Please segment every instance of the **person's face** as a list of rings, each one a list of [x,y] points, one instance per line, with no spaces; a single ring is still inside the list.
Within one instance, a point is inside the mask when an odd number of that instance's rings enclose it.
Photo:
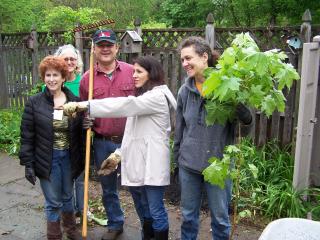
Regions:
[[[109,65],[113,63],[115,61],[117,53],[119,48],[117,44],[114,44],[107,41],[102,41],[94,45],[94,51],[97,62],[102,65]]]
[[[209,54],[205,53],[201,56],[195,52],[193,45],[182,49],[181,50],[181,59],[182,65],[186,72],[189,77],[201,77],[203,74],[204,68],[205,70],[208,66],[208,55]]]
[[[134,83],[136,88],[141,88],[149,79],[149,75],[147,71],[142,67],[139,64],[135,63],[134,66],[134,71],[133,75]]]
[[[77,56],[75,52],[71,49],[68,49],[64,51],[62,55],[61,53],[61,57],[64,59],[68,66],[68,72],[71,73],[75,71],[77,66]]]
[[[62,78],[61,72],[56,70],[57,69],[48,69],[45,73],[44,77],[44,81],[46,86],[52,94],[53,93],[57,91],[60,90],[62,85],[65,80],[66,79]]]

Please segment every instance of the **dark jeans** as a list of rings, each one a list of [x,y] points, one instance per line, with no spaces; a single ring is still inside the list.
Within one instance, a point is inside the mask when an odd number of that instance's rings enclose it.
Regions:
[[[105,208],[108,220],[108,224],[107,226],[109,229],[116,230],[122,229],[124,222],[124,215],[120,205],[117,189],[117,170],[109,175],[105,176],[100,176],[99,178],[102,188],[103,193],[102,200],[103,204]],[[94,158],[97,169],[99,169],[103,161],[112,153],[118,148],[120,148],[121,144],[116,144],[111,141],[100,139],[94,138],[93,144],[94,154]]]
[[[59,220],[61,212],[73,212],[73,192],[72,194],[73,187],[73,183],[71,173],[71,165],[69,155],[69,150],[53,150],[52,166],[50,175],[49,179],[40,178],[40,183],[45,199],[45,211],[47,220],[51,222],[55,222]]]
[[[179,170],[179,178],[181,186],[181,210],[183,218],[181,229],[181,240],[196,240],[199,226],[199,214],[202,197],[202,188],[205,188],[208,198],[208,205],[210,210],[211,220],[212,236],[214,240],[229,240],[230,228],[231,228],[229,219],[228,210],[231,193],[231,180],[226,180],[225,188],[222,189],[216,185],[212,185],[209,183],[204,181],[202,174],[192,172],[180,167]]]
[[[152,224],[153,229],[158,232],[166,230],[169,228],[167,212],[164,205],[163,199],[165,187],[163,186],[141,186],[135,187],[129,186],[129,190],[133,198],[136,210],[139,217],[142,225],[145,219],[152,219],[153,223]]]

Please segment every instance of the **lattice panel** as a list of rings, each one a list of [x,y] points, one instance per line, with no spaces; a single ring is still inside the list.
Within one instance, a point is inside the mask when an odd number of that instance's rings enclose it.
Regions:
[[[236,34],[243,32],[249,32],[253,38],[257,43],[261,50],[267,50],[276,48],[281,49],[286,49],[287,45],[286,40],[291,36],[299,36],[300,26],[294,27],[286,27],[278,28],[280,27],[268,28],[215,28],[216,36],[216,40],[217,48],[222,49],[229,47]]]
[[[11,47],[20,46],[24,44],[26,37],[27,39],[28,33],[23,33],[21,34],[5,34],[1,35],[2,41],[2,45],[6,47]]]
[[[157,30],[143,30],[142,32],[143,46],[145,48],[165,48],[163,49],[172,48],[177,48],[178,45],[181,40],[189,36],[203,36],[204,38],[204,30],[202,29],[161,29]]]
[[[53,32],[49,33],[43,32],[38,32],[37,34],[39,47],[54,46],[60,46],[66,44],[65,38],[64,34],[66,33],[61,31],[62,32]],[[73,43],[74,41],[74,36],[72,35]]]

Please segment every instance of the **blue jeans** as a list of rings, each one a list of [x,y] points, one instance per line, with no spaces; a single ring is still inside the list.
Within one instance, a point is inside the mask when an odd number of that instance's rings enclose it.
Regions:
[[[59,220],[61,212],[73,212],[73,192],[72,194],[73,186],[73,182],[71,174],[71,164],[69,156],[69,150],[55,150],[54,148],[53,152],[51,172],[49,178],[49,179],[40,178],[40,185],[42,189],[45,199],[45,211],[47,220],[51,222],[55,222]]]
[[[158,232],[166,230],[169,228],[167,212],[164,205],[163,199],[165,187],[163,186],[143,186],[135,187],[129,186],[129,190],[133,198],[136,210],[139,217],[142,225],[145,219],[152,219],[153,223],[152,224],[153,229]]]
[[[181,229],[181,240],[196,240],[199,227],[199,215],[202,197],[202,188],[204,187],[208,196],[208,201],[211,217],[212,236],[214,240],[228,240],[230,233],[230,224],[228,212],[229,200],[231,193],[231,180],[226,181],[225,189],[221,189],[216,185],[212,185],[208,182],[204,182],[202,174],[192,172],[180,167],[179,170],[179,178],[181,186],[181,208],[183,219]]]
[[[74,181],[74,206],[75,212],[83,213],[84,197],[84,172],[82,172]]]
[[[105,176],[98,176],[102,187],[103,194],[102,199],[103,204],[105,208],[107,217],[108,219],[108,223],[107,228],[114,230],[118,230],[123,228],[124,220],[124,215],[120,205],[117,189],[117,170],[109,175]],[[116,144],[111,141],[100,139],[94,138],[93,144],[94,152],[94,158],[97,170],[99,169],[103,161],[112,153],[118,148],[120,148],[121,144]]]

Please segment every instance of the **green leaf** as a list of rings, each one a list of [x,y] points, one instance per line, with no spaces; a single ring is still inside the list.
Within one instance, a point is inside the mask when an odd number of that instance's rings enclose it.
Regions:
[[[222,76],[222,80],[220,84],[216,89],[214,93],[216,98],[217,98],[221,101],[223,101],[231,99],[234,95],[236,91],[240,91],[239,90],[241,79],[236,77],[232,77]]]
[[[255,69],[256,74],[260,75],[260,76],[265,74],[268,70],[268,67],[269,63],[268,58],[265,54],[260,52],[257,52],[250,55],[245,59],[247,63],[248,68],[251,69]]]
[[[291,64],[287,64],[283,63],[282,66],[282,67],[275,76],[276,79],[278,79],[278,90],[282,90],[286,85],[289,89],[292,86],[293,80],[297,80],[300,78],[298,73],[296,71]]]
[[[266,113],[266,114],[268,117],[271,116],[276,107],[276,103],[274,99],[271,95],[267,95],[266,98],[265,96],[261,105],[261,110]]]
[[[210,126],[211,125],[216,124],[214,123],[225,124],[228,120],[230,121],[233,119],[234,105],[230,104],[222,103],[217,100],[212,100],[214,101],[207,101],[205,105],[205,108],[207,113],[206,120],[206,124]]]
[[[263,91],[262,90],[262,85],[252,85],[250,89],[250,95],[248,100],[251,105],[257,108],[259,107],[264,97],[265,92]]]
[[[275,101],[275,103],[279,112],[284,112],[285,110],[285,103],[286,99],[283,94],[282,91],[278,90],[273,90],[272,93],[273,97]]]
[[[206,74],[208,74],[208,76],[203,84],[203,94],[205,97],[214,92],[216,88],[220,85],[221,81],[221,77],[219,72],[218,71],[210,70],[210,72],[207,71]]]
[[[208,182],[213,185],[217,185],[222,189],[224,189],[225,185],[225,181],[228,177],[229,176],[229,172],[230,162],[225,162],[227,161],[220,160],[214,157],[210,160],[211,163],[207,168],[203,170],[202,174],[204,175],[204,180]]]

